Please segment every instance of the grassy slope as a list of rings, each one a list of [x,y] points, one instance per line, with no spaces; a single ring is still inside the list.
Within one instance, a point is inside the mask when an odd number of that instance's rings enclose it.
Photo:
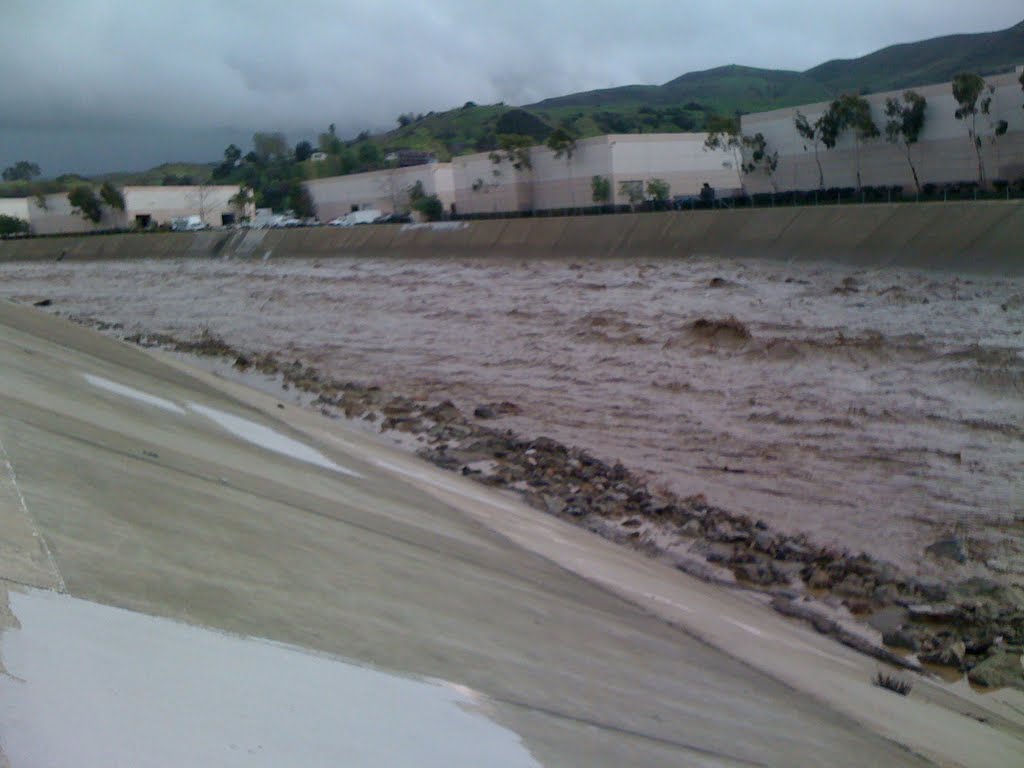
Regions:
[[[94,180],[100,182],[109,180],[117,186],[136,185],[161,185],[164,178],[169,175],[179,177],[190,177],[195,184],[208,180],[215,163],[204,164],[177,162],[165,163],[145,171],[137,172],[122,172],[106,174],[94,177]]]

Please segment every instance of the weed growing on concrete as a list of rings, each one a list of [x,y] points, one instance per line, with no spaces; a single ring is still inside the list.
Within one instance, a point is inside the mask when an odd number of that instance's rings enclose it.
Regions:
[[[902,696],[906,696],[911,692],[913,685],[912,683],[899,677],[894,674],[879,672],[875,676],[873,683],[878,686],[895,692]]]

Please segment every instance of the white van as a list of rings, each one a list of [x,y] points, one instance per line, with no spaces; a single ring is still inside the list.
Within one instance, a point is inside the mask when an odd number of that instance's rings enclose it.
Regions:
[[[350,227],[363,224],[372,224],[384,215],[380,209],[366,209],[348,213],[329,222],[329,226]]]
[[[172,230],[177,231],[199,231],[207,228],[207,226],[198,215],[192,215],[187,217],[177,218],[172,221]]]

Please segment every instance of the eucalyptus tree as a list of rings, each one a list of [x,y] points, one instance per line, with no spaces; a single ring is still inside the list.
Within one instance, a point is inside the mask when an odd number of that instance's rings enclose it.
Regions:
[[[743,143],[741,133],[740,122],[739,118],[717,115],[709,115],[706,122],[708,133],[704,145],[704,151],[717,150],[727,152],[732,156],[733,167],[736,171],[742,196],[746,196],[746,189],[743,177]]]
[[[498,134],[498,150],[489,153],[489,159],[496,167],[496,176],[500,175],[500,168],[502,163],[506,162],[510,163],[513,169],[521,173],[532,174],[532,161],[530,151],[534,141],[530,136],[519,134]],[[533,200],[531,191],[530,209],[533,210]]]
[[[885,101],[885,114],[888,119],[885,126],[886,140],[893,144],[902,146],[909,166],[911,170],[918,195],[921,191],[921,184],[914,163],[911,149],[919,140],[925,124],[927,102],[925,98],[913,90],[906,90],[901,98],[891,97]]]
[[[554,154],[555,159],[565,158],[569,180],[569,185],[572,209],[575,209],[575,194],[572,173],[572,160],[577,148],[577,139],[566,127],[560,127],[551,132],[545,144]]]
[[[824,114],[812,123],[804,114],[797,110],[794,120],[795,128],[804,141],[803,150],[808,152],[808,143],[812,146],[819,177],[819,189],[824,189],[824,176],[818,148],[823,144],[823,126]]]
[[[858,190],[862,189],[862,182],[860,152],[862,143],[878,137],[880,132],[872,117],[870,103],[859,94],[845,94],[831,104],[830,110],[833,114],[837,130],[836,137],[848,130],[852,132],[854,139],[856,175]]]
[[[775,176],[778,166],[778,151],[769,151],[767,140],[762,133],[758,132],[752,136],[742,136],[741,140],[745,151],[745,156],[742,168],[744,174],[750,175],[762,170],[768,178],[774,192],[778,192],[778,185]]]
[[[954,76],[952,83],[952,92],[957,105],[955,112],[956,119],[964,121],[967,128],[968,137],[975,152],[978,166],[978,180],[983,187],[986,183],[986,176],[982,151],[982,142],[978,127],[978,115],[989,115],[992,100],[991,91],[986,95],[986,84],[983,78],[975,73],[965,72]]]
[[[123,212],[125,209],[125,201],[122,192],[109,180],[103,183],[100,189],[100,197],[105,204],[112,209]]]

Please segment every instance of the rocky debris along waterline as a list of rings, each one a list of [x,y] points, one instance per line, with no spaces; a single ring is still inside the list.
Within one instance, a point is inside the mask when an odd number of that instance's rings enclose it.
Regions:
[[[286,385],[313,395],[323,414],[378,423],[380,431],[398,431],[416,435],[423,445],[416,453],[437,466],[469,476],[486,485],[516,491],[532,506],[659,558],[701,578],[766,593],[777,611],[807,622],[844,643],[894,665],[918,668],[917,659],[971,673],[979,685],[992,681],[1024,689],[1024,678],[1019,661],[1024,645],[1024,607],[1011,588],[989,579],[973,578],[954,585],[906,576],[891,564],[834,547],[819,546],[803,535],[773,531],[762,521],[709,505],[703,495],[682,498],[667,492],[652,493],[644,481],[620,463],[609,464],[582,450],[545,437],[528,438],[478,422],[520,412],[519,406],[508,402],[480,404],[469,418],[450,400],[432,404],[386,392],[380,386],[334,380],[299,360],[283,363],[275,354],[243,352],[207,331],[194,340],[181,340],[170,335],[138,333],[125,337],[130,343],[231,360],[236,368],[281,376]],[[870,641],[870,634],[851,631],[836,615],[849,615],[867,621],[885,615],[884,644],[918,656],[904,657]],[[94,322],[102,331],[117,328]]]

